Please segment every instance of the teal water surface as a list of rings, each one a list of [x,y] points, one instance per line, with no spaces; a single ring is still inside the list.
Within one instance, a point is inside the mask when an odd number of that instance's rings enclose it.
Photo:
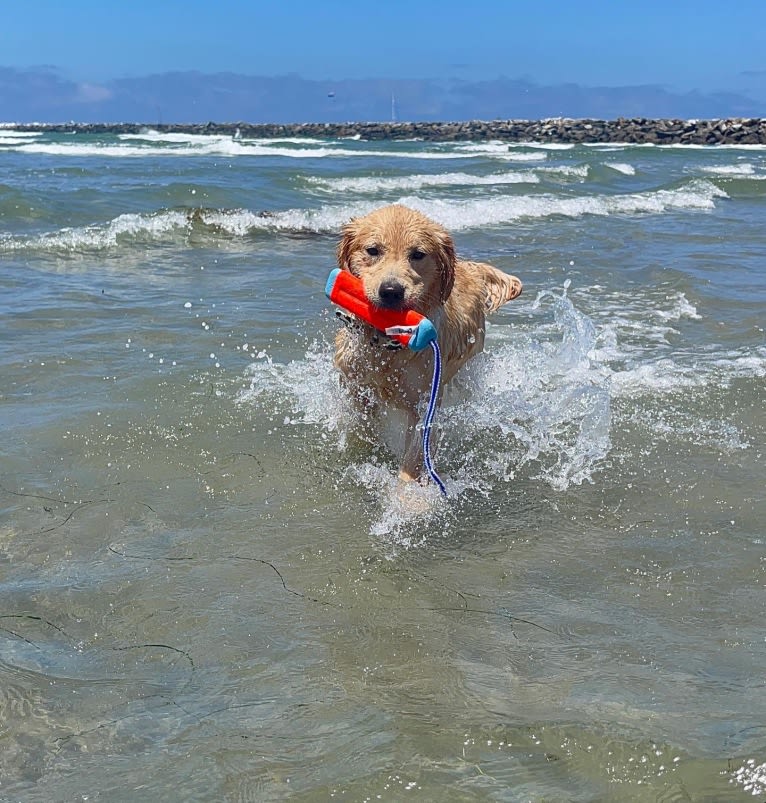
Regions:
[[[766,356],[766,149],[755,147],[560,146],[336,140],[253,141],[193,135],[23,135],[0,128],[0,672],[0,800],[347,800],[502,801],[744,800],[766,798],[764,469]],[[397,489],[395,452],[356,441],[331,359],[335,321],[322,293],[341,224],[391,201],[412,205],[450,228],[461,256],[488,261],[524,280],[525,294],[491,318],[485,353],[467,368],[436,419],[442,435],[435,461],[451,495],[445,503],[430,489]]]

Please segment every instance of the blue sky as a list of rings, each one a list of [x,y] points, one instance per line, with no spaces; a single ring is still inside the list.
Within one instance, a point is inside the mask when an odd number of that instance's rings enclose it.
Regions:
[[[590,86],[659,84],[677,89],[741,89],[766,80],[766,1],[740,0],[724,3],[705,0],[599,0],[539,0],[458,0],[389,0],[345,2],[338,0],[248,0],[134,0],[117,3],[89,0],[34,0],[3,4],[0,28],[0,66],[24,69],[49,65],[73,81],[94,82],[171,71],[231,72],[267,76],[294,73],[306,78],[422,78],[455,77],[473,80],[499,77],[525,77],[541,84],[572,82]]]

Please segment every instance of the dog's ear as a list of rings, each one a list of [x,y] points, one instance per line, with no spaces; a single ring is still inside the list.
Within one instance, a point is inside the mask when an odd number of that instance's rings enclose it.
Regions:
[[[435,240],[436,248],[435,255],[437,263],[439,267],[441,284],[440,289],[440,302],[443,303],[447,300],[451,293],[454,285],[455,279],[456,257],[454,244],[450,235],[446,230],[438,230],[435,234]]]
[[[350,221],[343,225],[341,232],[341,238],[336,250],[338,266],[342,269],[353,273],[351,265],[351,257],[357,233],[356,219],[352,218]]]

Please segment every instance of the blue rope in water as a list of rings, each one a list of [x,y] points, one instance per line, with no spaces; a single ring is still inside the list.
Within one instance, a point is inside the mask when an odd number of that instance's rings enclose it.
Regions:
[[[434,354],[434,366],[431,392],[423,424],[423,449],[425,466],[429,475],[444,496],[447,496],[446,487],[434,468],[430,452],[430,434],[437,403],[441,374],[441,356],[437,340],[432,340],[430,344]]]

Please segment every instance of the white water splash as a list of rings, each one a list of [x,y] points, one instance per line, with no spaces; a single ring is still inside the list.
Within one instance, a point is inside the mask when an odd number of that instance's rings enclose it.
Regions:
[[[636,170],[634,166],[626,163],[610,162],[605,162],[604,166],[608,167],[622,174],[632,176],[636,174]]]
[[[657,316],[663,319],[677,321],[685,318],[690,319],[699,320],[703,317],[698,313],[696,306],[688,300],[683,292],[678,292],[670,299],[673,303],[672,307],[668,310],[657,310]]]
[[[754,797],[761,797],[766,794],[766,762],[757,764],[755,759],[749,758],[739,768],[731,772],[731,776],[730,783],[735,783],[741,786],[743,791]]]
[[[414,486],[404,491],[396,479],[396,449],[348,449],[355,415],[333,367],[331,343],[314,343],[303,357],[281,365],[262,352],[250,368],[250,387],[239,396],[242,403],[286,410],[285,425],[315,428],[317,448],[334,450],[338,457],[337,472],[352,488],[363,488],[378,501],[369,532],[400,545],[414,546],[433,520],[446,527],[456,499],[460,505],[478,496],[500,496],[519,483],[563,493],[584,483],[598,482],[598,473],[612,451],[612,422],[618,408],[621,421],[650,430],[652,439],[693,439],[728,454],[750,446],[735,425],[711,416],[689,419],[686,404],[679,406],[670,397],[693,389],[727,385],[734,377],[766,377],[766,348],[690,356],[676,352],[666,340],[667,321],[695,321],[701,316],[681,291],[638,300],[628,293],[615,298],[601,291],[597,298],[606,311],[596,320],[584,314],[572,300],[566,282],[563,291],[542,291],[533,302],[516,302],[513,325],[488,324],[486,350],[471,361],[448,389],[435,423],[435,464],[447,487],[451,502],[445,504],[434,488]],[[664,396],[669,397],[649,416],[644,407]],[[590,296],[595,287],[577,294]]]
[[[556,177],[574,178],[580,180],[585,180],[588,176],[590,172],[590,167],[586,164],[580,164],[576,165],[563,165],[539,167],[535,168],[537,174],[550,175]]]
[[[703,166],[698,168],[701,172],[712,175],[727,178],[733,178],[737,177],[746,178],[766,178],[766,174],[757,175],[755,166],[750,163],[741,163],[734,165],[717,165]]]
[[[543,318],[537,331],[515,339],[513,343],[493,343],[491,354],[481,355],[472,362],[436,418],[441,441],[436,462],[452,499],[474,492],[484,494],[499,490],[520,473],[533,482],[544,483],[559,491],[591,480],[609,449],[610,404],[607,373],[587,356],[595,341],[594,324],[575,309],[565,293],[542,293],[529,309]],[[272,405],[275,396],[292,411],[284,419],[291,425],[313,425],[323,429],[322,439],[329,447],[344,450],[353,415],[333,369],[329,344],[313,344],[303,359],[279,365],[263,352],[250,367],[251,386],[240,394],[240,403]],[[435,488],[415,486],[404,492],[396,479],[396,457],[392,455],[377,463],[367,460],[349,465],[347,472],[354,486],[363,486],[377,495],[382,516],[370,526],[375,535],[402,531],[401,525],[417,517],[419,524],[441,514],[444,504]]]
[[[447,412],[469,441],[474,438],[487,439],[500,447],[490,454],[485,453],[478,462],[469,450],[471,471],[509,481],[528,466],[532,467],[531,479],[542,480],[558,491],[590,481],[600,462],[609,452],[610,404],[609,372],[591,356],[597,339],[593,321],[577,310],[567,296],[566,287],[562,295],[547,291],[540,293],[530,308],[547,320],[530,333],[512,338],[514,342],[495,347],[489,339],[488,352],[480,356],[466,371],[466,379],[474,385],[472,400]]]

